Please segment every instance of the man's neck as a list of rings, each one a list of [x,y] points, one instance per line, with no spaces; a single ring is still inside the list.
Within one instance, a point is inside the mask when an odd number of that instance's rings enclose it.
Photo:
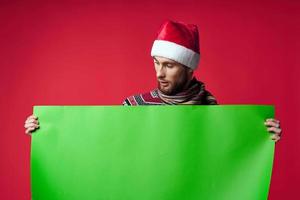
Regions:
[[[184,86],[182,91],[183,91],[187,90],[190,86],[192,81],[197,78],[194,77],[193,75],[187,82],[185,86]]]

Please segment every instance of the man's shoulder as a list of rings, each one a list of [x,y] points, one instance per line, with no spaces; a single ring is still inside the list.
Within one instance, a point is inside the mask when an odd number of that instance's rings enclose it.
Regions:
[[[137,94],[128,97],[123,101],[123,105],[133,106],[140,105],[158,105],[163,104],[163,103],[159,97],[156,89],[145,93]]]

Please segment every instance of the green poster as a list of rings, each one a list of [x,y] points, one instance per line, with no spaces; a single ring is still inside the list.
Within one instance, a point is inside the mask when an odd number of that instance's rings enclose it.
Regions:
[[[32,200],[39,200],[263,200],[267,199],[272,169],[274,150],[274,144],[264,124],[264,119],[273,117],[274,111],[272,106],[236,105],[214,106],[179,105],[176,106],[34,106],[34,113],[39,119],[41,127],[32,135],[31,162]]]

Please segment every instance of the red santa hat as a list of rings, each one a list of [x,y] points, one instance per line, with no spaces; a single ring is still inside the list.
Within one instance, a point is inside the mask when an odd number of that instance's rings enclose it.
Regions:
[[[193,24],[186,24],[182,22],[168,20],[164,23],[162,25],[158,32],[157,39],[154,41],[151,52],[151,56],[159,56],[163,57],[168,58],[184,65],[194,70],[198,67],[199,62],[200,58],[199,41],[199,37],[198,30],[197,26]]]

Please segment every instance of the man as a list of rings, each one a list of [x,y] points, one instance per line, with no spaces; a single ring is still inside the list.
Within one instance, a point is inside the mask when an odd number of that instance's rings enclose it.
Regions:
[[[151,52],[154,63],[158,84],[157,88],[147,93],[130,96],[123,101],[123,105],[135,106],[138,105],[177,105],[182,104],[205,105],[217,105],[217,102],[215,98],[210,92],[206,90],[204,84],[196,79],[193,75],[194,70],[198,67],[200,57],[198,29],[196,25],[190,24],[186,24],[182,22],[166,21],[161,27],[158,33],[158,38],[154,41]],[[271,138],[275,141],[279,141],[281,134],[281,130],[279,121],[275,119],[266,119],[265,124],[267,126],[267,130],[271,133]],[[39,127],[38,121],[36,116],[30,115],[25,122],[26,133],[29,134]]]

